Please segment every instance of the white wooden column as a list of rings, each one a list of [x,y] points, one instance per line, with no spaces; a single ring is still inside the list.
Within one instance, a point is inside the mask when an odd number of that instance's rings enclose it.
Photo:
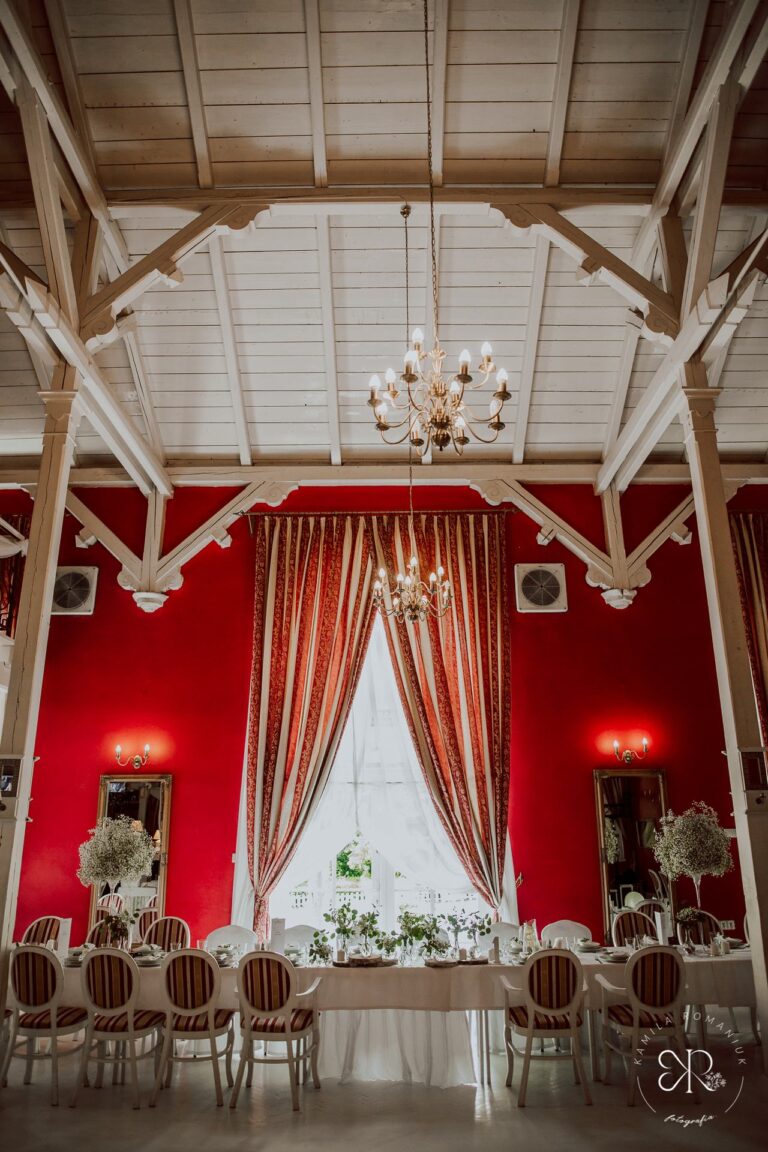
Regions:
[[[763,1059],[768,1070],[768,980],[766,965],[768,949],[768,804],[755,802],[744,790],[740,750],[759,748],[762,742],[754,695],[747,644],[714,421],[714,409],[718,390],[704,386],[684,388],[685,406],[683,418],[702,557],[722,715],[742,882],[746,901],[758,1011],[763,1037]],[[706,385],[706,373],[701,365],[696,365],[702,384]],[[716,760],[719,750],[712,749]]]
[[[17,797],[2,797],[0,813],[0,1018],[4,1007],[8,980],[8,963],[13,935],[25,832],[29,811],[36,734],[50,619],[50,612],[75,434],[80,417],[79,404],[74,387],[74,370],[69,367],[57,369],[54,379],[55,390],[42,394],[46,409],[42,453],[20,601],[0,750],[0,755],[21,757]]]

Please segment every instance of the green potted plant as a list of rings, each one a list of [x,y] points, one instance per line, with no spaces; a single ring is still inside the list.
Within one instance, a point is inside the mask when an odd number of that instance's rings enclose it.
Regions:
[[[664,874],[672,881],[684,875],[693,881],[696,893],[697,906],[700,907],[700,888],[702,875],[721,876],[734,867],[729,838],[720,825],[715,810],[703,802],[697,801],[677,817],[671,810],[660,821],[660,827],[656,834],[653,847],[654,855]]]
[[[345,901],[336,908],[332,908],[322,917],[326,922],[333,925],[333,936],[337,943],[338,948],[348,952],[349,941],[357,930],[358,915],[356,911],[349,902]]]
[[[326,932],[320,930],[316,930],[313,935],[313,939],[309,947],[309,959],[311,963],[326,965],[330,964],[332,960],[332,949],[329,936]]]
[[[364,954],[369,955],[372,950],[372,943],[376,942],[378,931],[378,914],[375,910],[358,915],[356,926],[356,932],[362,939],[363,950]]]
[[[449,949],[449,943],[442,938],[440,918],[433,915],[425,915],[422,919],[422,942],[421,951],[423,956],[429,959],[445,955]]]

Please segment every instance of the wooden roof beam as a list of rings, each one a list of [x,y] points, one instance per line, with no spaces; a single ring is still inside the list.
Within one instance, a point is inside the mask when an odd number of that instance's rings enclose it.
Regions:
[[[83,103],[79,76],[74,60],[70,35],[63,0],[43,0],[53,43],[54,50],[60,71],[69,109],[76,132],[86,152],[91,165],[95,171],[96,164],[90,130]]]
[[[636,267],[646,259],[656,243],[656,231],[660,218],[666,213],[681,182],[708,121],[711,108],[732,67],[761,0],[735,0],[730,19],[723,31],[713,54],[708,63],[686,115],[666,156],[654,195],[650,213],[641,226],[633,248],[631,262]]]
[[[193,17],[190,0],[173,0],[174,13],[190,120],[198,174],[198,183],[201,188],[207,188],[213,186],[213,177],[204,104],[203,99],[195,37]]]
[[[433,181],[436,186],[442,186],[444,179],[444,144],[448,37],[450,0],[433,0],[433,22],[431,80],[432,148],[433,170]]]
[[[560,182],[560,169],[562,150],[575,53],[581,0],[563,0],[563,10],[561,22],[557,65],[549,129],[544,182],[545,186],[557,186]]]
[[[336,331],[333,293],[332,260],[329,221],[328,217],[317,217],[316,224],[318,255],[319,279],[324,355],[324,371],[326,388],[331,464],[338,465],[342,464],[341,437],[338,392],[338,379],[336,355]]]
[[[536,240],[531,287],[521,370],[519,383],[512,458],[514,464],[520,464],[524,460],[526,439],[532,395],[537,351],[550,248],[550,241],[543,235],[537,235]]]
[[[24,75],[36,93],[45,111],[51,130],[57,141],[91,212],[99,222],[107,245],[119,269],[126,269],[129,263],[127,249],[119,228],[112,219],[90,158],[71,121],[55,88],[48,83],[43,63],[17,10],[10,0],[0,0],[0,23]]]
[[[324,188],[328,183],[322,66],[322,59],[319,8],[319,0],[304,0],[305,27],[313,150],[314,182],[317,187]]]
[[[244,401],[244,393],[230,299],[223,251],[220,238],[214,235],[209,240],[209,255],[217,304],[234,421],[240,462],[243,466],[249,466],[252,462],[252,457],[248,424]]]

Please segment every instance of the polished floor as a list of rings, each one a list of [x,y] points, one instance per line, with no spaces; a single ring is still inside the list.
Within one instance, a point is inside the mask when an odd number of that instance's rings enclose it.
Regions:
[[[303,1089],[301,1113],[293,1113],[284,1068],[258,1069],[251,1090],[244,1088],[237,1109],[216,1108],[209,1065],[189,1064],[176,1072],[171,1090],[162,1092],[156,1109],[147,1108],[149,1062],[143,1073],[142,1109],[134,1111],[128,1085],[85,1089],[75,1110],[67,1107],[76,1060],[62,1060],[62,1103],[56,1110],[48,1105],[48,1065],[37,1066],[32,1086],[22,1086],[23,1064],[14,1060],[8,1088],[0,1092],[0,1147],[25,1152],[57,1152],[63,1150],[126,1152],[139,1147],[145,1152],[176,1152],[202,1148],[209,1152],[302,1152],[336,1152],[341,1147],[376,1152],[439,1152],[520,1148],[530,1152],[605,1150],[613,1152],[696,1150],[738,1152],[765,1149],[768,1142],[768,1081],[762,1071],[761,1054],[750,1041],[744,1044],[744,1085],[740,1097],[727,1114],[713,1105],[706,1123],[680,1123],[702,1116],[702,1106],[670,1110],[667,1100],[648,1094],[655,1113],[640,1099],[633,1109],[626,1107],[626,1081],[619,1067],[612,1085],[592,1084],[594,1106],[585,1106],[567,1063],[546,1062],[532,1068],[526,1108],[517,1109],[514,1093],[504,1087],[504,1060],[494,1056],[493,1088],[463,1087],[443,1090],[389,1083],[323,1083],[321,1090]],[[720,1065],[729,1058],[723,1045],[714,1044],[711,1049]]]

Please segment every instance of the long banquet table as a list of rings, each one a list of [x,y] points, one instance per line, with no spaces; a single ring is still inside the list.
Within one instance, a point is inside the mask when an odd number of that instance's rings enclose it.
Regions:
[[[504,1009],[502,974],[514,987],[523,989],[522,965],[491,964],[435,969],[420,966],[365,969],[357,968],[313,967],[296,969],[297,992],[306,990],[318,976],[322,977],[317,993],[317,1006],[323,1014],[320,1071],[321,1077],[347,1080],[395,1079],[445,1087],[486,1080],[487,1068],[479,1050],[476,1074],[469,1014]],[[756,1004],[750,952],[742,950],[723,957],[685,956],[688,1003],[749,1008]],[[602,999],[597,977],[600,972],[614,985],[624,987],[625,964],[600,961],[593,955],[580,955],[587,985],[587,1005],[592,1026]],[[145,1008],[163,1008],[162,968],[141,967],[138,1003]],[[222,968],[219,1007],[238,1009],[236,971],[231,968]],[[69,1005],[83,1004],[79,969],[65,967],[62,1002]],[[596,1041],[590,1029],[593,1074],[598,1074]],[[477,1038],[485,1046],[481,1027]]]

